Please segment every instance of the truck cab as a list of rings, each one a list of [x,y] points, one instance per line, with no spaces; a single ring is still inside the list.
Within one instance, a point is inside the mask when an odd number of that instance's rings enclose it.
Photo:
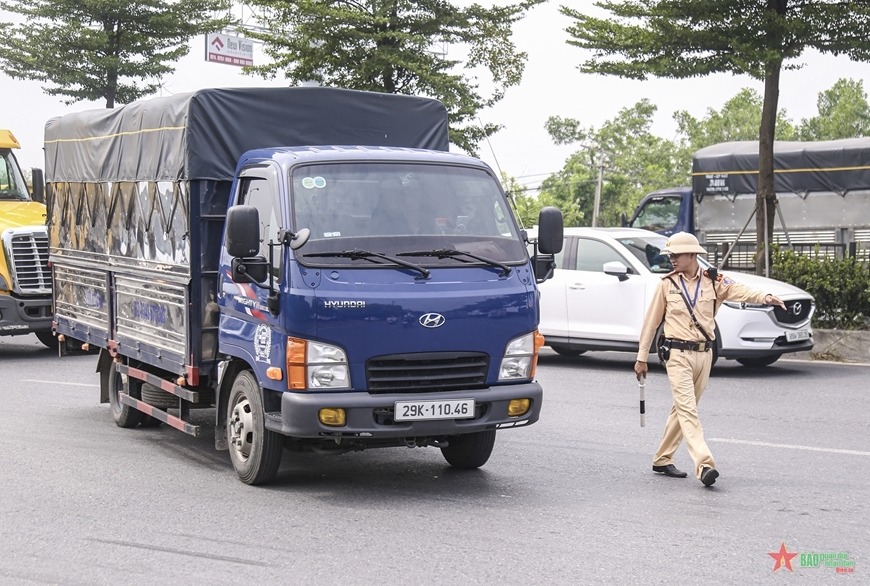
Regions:
[[[51,301],[51,274],[48,265],[48,238],[46,226],[46,209],[42,201],[42,172],[34,169],[34,194],[30,192],[13,150],[20,148],[20,144],[10,131],[0,129],[0,336],[20,335],[34,333],[46,346],[53,347],[55,343],[51,330],[52,325]]]
[[[694,233],[694,209],[692,195],[692,189],[688,186],[658,190],[643,197],[636,208],[630,221],[623,221],[624,227],[630,227],[648,230],[667,236],[677,232],[685,232]]]

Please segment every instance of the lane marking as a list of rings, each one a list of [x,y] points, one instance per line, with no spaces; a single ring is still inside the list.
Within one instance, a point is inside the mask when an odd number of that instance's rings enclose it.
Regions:
[[[870,456],[870,452],[852,450],[829,448],[788,444],[784,444],[725,438],[712,438],[708,441],[716,442],[749,445],[765,447],[780,448],[822,452],[863,456]]]
[[[90,383],[80,383],[66,382],[46,380],[32,379],[22,379],[21,382],[25,382],[46,384],[57,385],[76,386],[96,388],[99,388],[99,385]]]

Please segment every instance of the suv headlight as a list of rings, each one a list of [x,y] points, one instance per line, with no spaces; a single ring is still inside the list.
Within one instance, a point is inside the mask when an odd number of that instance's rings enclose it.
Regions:
[[[349,368],[346,353],[340,347],[298,338],[288,338],[286,356],[288,379],[288,388],[292,390],[327,390],[350,389]]]
[[[506,347],[504,355],[501,361],[498,380],[501,381],[530,380],[534,377],[539,348],[543,346],[544,338],[537,330],[511,340]]]

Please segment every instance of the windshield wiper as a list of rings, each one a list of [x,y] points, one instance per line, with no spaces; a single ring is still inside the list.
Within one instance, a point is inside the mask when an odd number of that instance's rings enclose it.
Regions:
[[[423,278],[429,278],[431,272],[426,268],[402,259],[397,258],[379,253],[358,249],[332,252],[311,253],[307,253],[302,256],[307,257],[316,257],[347,258],[353,260],[368,260],[375,263],[372,259],[377,258],[389,261],[393,263],[419,272]]]
[[[435,249],[427,251],[418,251],[398,253],[397,256],[410,256],[437,257],[438,259],[451,258],[455,258],[459,256],[465,256],[501,269],[500,277],[509,275],[512,269],[510,266],[494,260],[467,252],[453,249]]]

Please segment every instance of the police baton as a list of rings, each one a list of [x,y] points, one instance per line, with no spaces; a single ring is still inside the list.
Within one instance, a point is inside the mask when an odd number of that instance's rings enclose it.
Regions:
[[[640,416],[640,426],[644,428],[645,424],[645,375],[642,375],[638,378],[639,382],[639,388],[640,400],[639,404]]]

